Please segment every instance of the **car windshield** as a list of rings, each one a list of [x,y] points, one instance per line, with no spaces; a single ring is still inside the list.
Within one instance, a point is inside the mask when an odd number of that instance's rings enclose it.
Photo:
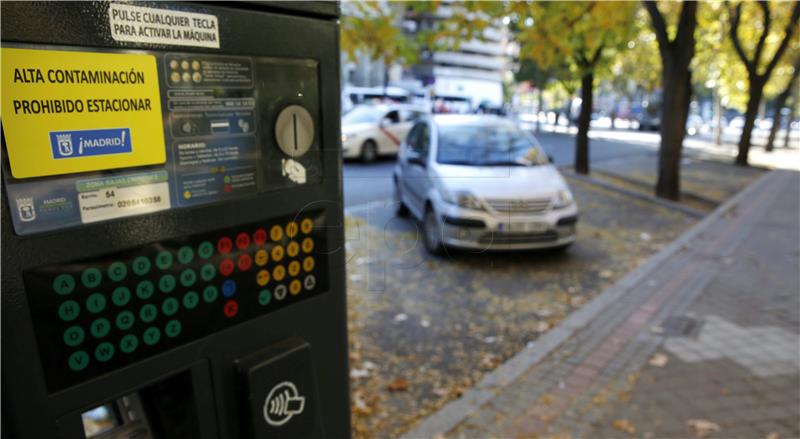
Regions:
[[[477,166],[530,166],[548,164],[548,160],[545,153],[536,145],[532,137],[515,127],[508,125],[458,125],[448,126],[439,126],[439,140],[437,158],[438,163]]]
[[[344,125],[362,123],[377,123],[380,119],[383,113],[383,112],[373,107],[364,106],[360,107],[356,107],[344,115],[342,119],[342,124]]]

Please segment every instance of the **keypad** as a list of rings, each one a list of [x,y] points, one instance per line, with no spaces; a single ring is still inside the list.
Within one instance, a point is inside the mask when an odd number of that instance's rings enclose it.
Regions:
[[[52,390],[59,390],[195,340],[246,320],[257,317],[327,291],[326,238],[319,225],[324,221],[324,212],[315,212],[152,244],[106,256],[62,265],[37,268],[24,273],[48,387]]]

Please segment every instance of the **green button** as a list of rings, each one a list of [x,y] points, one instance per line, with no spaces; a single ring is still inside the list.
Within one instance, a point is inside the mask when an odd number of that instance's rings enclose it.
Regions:
[[[198,248],[198,254],[199,254],[201,258],[206,259],[210,258],[213,254],[214,252],[214,248],[213,244],[207,241],[202,243],[201,243],[199,247]]]
[[[95,288],[101,283],[102,279],[102,274],[100,270],[96,268],[91,268],[84,270],[81,276],[81,280],[83,285],[88,288]]]
[[[105,362],[109,360],[113,357],[115,350],[114,345],[108,342],[104,342],[99,344],[95,350],[95,357],[101,362]]]
[[[183,300],[183,304],[185,308],[190,309],[194,309],[197,305],[199,301],[199,296],[196,292],[190,291],[184,295]]]
[[[149,258],[142,256],[138,256],[140,257],[135,258],[132,264],[132,268],[134,273],[140,276],[146,275],[151,269],[151,264]]]
[[[265,306],[269,304],[271,300],[271,295],[272,297],[270,290],[266,289],[260,291],[258,297],[258,301],[260,305]]]
[[[176,286],[176,281],[174,275],[165,275],[160,278],[159,283],[159,289],[165,293],[169,293],[173,291]]]
[[[64,321],[71,321],[75,319],[79,315],[80,311],[80,306],[76,301],[72,300],[67,300],[60,305],[58,310],[58,314],[60,318]]]
[[[139,314],[142,321],[147,322],[151,322],[156,318],[157,314],[157,309],[155,305],[151,304],[148,304],[143,306],[140,310]]]
[[[159,341],[160,337],[160,330],[156,327],[148,327],[143,334],[143,338],[144,342],[148,345],[154,345]]]
[[[84,331],[81,327],[77,326],[70,326],[64,333],[63,338],[65,343],[69,346],[76,346],[80,344],[83,340],[85,335]]]
[[[177,337],[180,333],[182,329],[182,326],[179,320],[170,320],[167,324],[165,328],[165,333],[168,337],[172,338]]]
[[[87,298],[86,303],[86,307],[88,311],[95,314],[101,312],[105,308],[106,304],[106,298],[100,293],[94,293]]]
[[[122,280],[126,277],[127,273],[127,268],[124,263],[120,262],[114,262],[109,266],[107,271],[109,278],[116,282],[118,282]]]
[[[68,365],[72,371],[78,371],[82,370],[88,366],[89,361],[89,357],[87,353],[83,351],[76,351],[70,355],[68,361]]]
[[[180,279],[181,284],[185,287],[189,287],[193,285],[196,281],[197,277],[195,271],[191,269],[186,269],[181,272]]]
[[[209,285],[204,289],[203,293],[203,297],[205,301],[209,303],[214,302],[217,298],[218,294],[218,290],[215,286],[211,285]]]
[[[53,288],[55,292],[61,295],[65,295],[70,293],[74,290],[75,286],[75,280],[72,275],[66,274],[60,274],[54,279],[53,284]]]
[[[90,330],[93,336],[97,338],[101,338],[107,335],[110,331],[111,327],[110,323],[107,319],[103,318],[99,318],[92,322],[90,326]]]
[[[182,264],[187,264],[191,263],[194,257],[194,253],[193,249],[189,246],[182,246],[178,251],[178,261]]]
[[[173,257],[171,253],[167,251],[162,251],[157,254],[156,259],[156,265],[159,269],[164,270],[168,269],[172,266],[173,262]]]
[[[116,288],[112,293],[112,301],[115,305],[120,306],[124,306],[130,301],[131,295],[129,288],[120,286]]]
[[[200,274],[201,278],[205,281],[211,281],[214,277],[216,273],[216,269],[214,265],[212,264],[206,264],[202,266],[200,270]]]
[[[153,283],[148,280],[146,280],[139,283],[136,288],[136,293],[139,298],[145,300],[152,296],[155,290]]]
[[[120,349],[125,353],[130,353],[136,350],[138,346],[138,339],[135,335],[129,334],[123,337],[120,341]]]
[[[165,315],[170,316],[174,315],[178,311],[179,307],[179,303],[177,299],[171,297],[166,300],[162,304],[162,311]]]
[[[135,321],[135,315],[130,311],[124,311],[117,315],[116,320],[116,325],[119,329],[124,330],[131,328]]]

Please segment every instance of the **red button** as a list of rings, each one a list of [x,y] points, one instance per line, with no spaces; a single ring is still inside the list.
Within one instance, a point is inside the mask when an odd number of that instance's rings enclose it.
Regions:
[[[238,249],[242,250],[248,247],[250,243],[250,238],[249,234],[242,232],[237,235],[236,240],[236,244]]]
[[[238,312],[239,306],[238,308],[238,303],[234,300],[230,300],[225,303],[224,308],[223,310],[226,317],[231,318],[235,316]]]
[[[252,265],[252,258],[247,254],[243,254],[238,257],[237,264],[240,271],[246,271],[250,269]]]
[[[222,254],[229,254],[232,249],[232,243],[231,239],[227,237],[224,237],[219,239],[217,246],[218,251]]]
[[[220,267],[219,269],[220,273],[224,276],[228,276],[233,272],[234,268],[234,263],[232,259],[225,259],[220,263]]]
[[[254,232],[253,236],[253,240],[256,245],[262,245],[266,242],[267,238],[267,233],[265,229],[261,228],[259,228]]]

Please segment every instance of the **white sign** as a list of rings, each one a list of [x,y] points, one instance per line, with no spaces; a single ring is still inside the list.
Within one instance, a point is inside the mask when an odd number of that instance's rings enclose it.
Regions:
[[[212,15],[136,6],[126,4],[110,3],[108,12],[111,34],[114,40],[119,41],[185,46],[220,48],[218,21],[216,16]]]
[[[81,219],[83,223],[89,223],[117,218],[154,212],[170,208],[169,187],[167,182],[161,182],[127,187],[108,187],[94,191],[80,192],[78,196]]]

